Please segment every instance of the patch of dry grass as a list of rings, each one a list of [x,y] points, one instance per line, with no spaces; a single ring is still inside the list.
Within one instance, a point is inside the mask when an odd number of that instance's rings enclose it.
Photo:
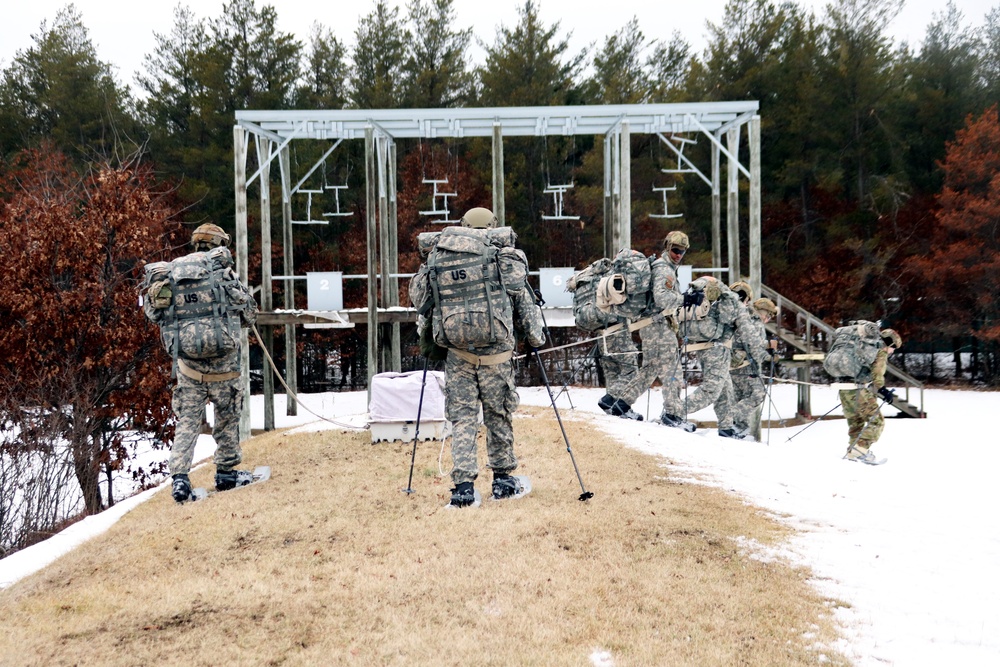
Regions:
[[[437,477],[438,442],[419,445],[413,495],[404,495],[412,443],[371,444],[368,433],[266,434],[245,444],[246,465],[271,464],[271,481],[178,507],[166,491],[132,512],[105,534],[0,594],[0,614],[6,630],[0,638],[0,665],[459,665],[589,665],[594,651],[608,651],[615,665],[815,665],[819,643],[829,645],[835,636],[825,603],[806,583],[807,572],[744,555],[735,537],[773,545],[785,530],[757,509],[715,489],[673,482],[660,461],[622,447],[584,420],[565,423],[585,484],[596,496],[585,504],[576,499],[581,491],[551,411],[524,407],[515,423],[522,473],[532,476],[534,491],[526,498],[471,509],[445,510],[450,482]],[[211,466],[192,474],[195,485],[210,485]],[[488,493],[490,474],[484,471],[478,488]],[[826,652],[833,664],[846,664],[842,657]]]

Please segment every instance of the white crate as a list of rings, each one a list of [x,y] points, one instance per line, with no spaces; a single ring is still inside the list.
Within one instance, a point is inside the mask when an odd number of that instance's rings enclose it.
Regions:
[[[413,440],[416,427],[416,421],[394,421],[390,422],[370,422],[369,427],[371,432],[372,442],[401,440],[405,442]],[[421,420],[417,440],[442,440],[451,435],[451,422],[446,420]]]

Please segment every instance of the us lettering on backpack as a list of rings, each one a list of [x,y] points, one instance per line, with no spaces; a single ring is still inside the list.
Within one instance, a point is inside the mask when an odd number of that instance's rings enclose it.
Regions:
[[[508,264],[511,257],[517,257],[517,251],[512,248],[504,248],[490,236],[492,230],[458,227],[448,227],[441,232],[427,257],[426,266],[421,268],[426,284],[422,286],[411,283],[411,298],[418,310],[433,309],[432,329],[434,342],[443,347],[467,350],[488,347],[513,337],[513,316],[511,303],[504,283],[505,273],[501,268],[501,254]]]
[[[147,312],[152,320],[160,326],[161,342],[173,359],[209,359],[222,356],[239,348],[241,312],[247,309],[252,298],[245,292],[232,270],[232,256],[227,248],[220,247],[207,252],[195,252],[170,262],[156,262],[145,266],[145,295],[151,306]]]

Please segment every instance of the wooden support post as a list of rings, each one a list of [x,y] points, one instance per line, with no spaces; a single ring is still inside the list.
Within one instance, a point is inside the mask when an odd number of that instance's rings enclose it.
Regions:
[[[290,153],[287,146],[280,150],[279,163],[281,173],[282,193],[283,257],[283,267],[284,275],[289,278],[294,275],[294,268],[291,197]],[[285,381],[291,391],[286,397],[286,416],[297,416],[297,402],[291,394],[297,394],[297,362],[296,329],[294,324],[286,324],[285,329]],[[295,310],[295,286],[293,280],[287,279],[284,288],[284,309]]]
[[[722,267],[721,236],[721,192],[720,159],[721,153],[717,144],[713,143],[711,147],[711,173],[712,187],[711,202],[712,256],[712,268]],[[716,139],[721,141],[721,137],[717,135]]]
[[[261,244],[261,272],[260,309],[265,312],[273,312],[272,248],[270,186],[270,163],[268,159],[273,148],[269,139],[258,137],[256,141],[258,160],[262,165],[259,184],[260,200]],[[275,429],[274,384],[274,375],[268,360],[264,357],[262,372],[264,400],[264,431],[270,431]],[[262,338],[261,342],[273,359],[273,325],[264,325],[258,328]]]
[[[367,323],[368,327],[367,368],[367,376],[368,398],[370,402],[372,378],[378,371],[378,314],[377,263],[378,247],[377,224],[377,176],[375,160],[377,150],[375,143],[374,126],[368,125],[365,129],[366,214],[366,238],[368,285],[367,294],[368,304]]]
[[[761,248],[761,174],[760,115],[751,117],[749,128],[750,169],[749,209],[749,276],[750,284],[755,294],[761,294],[762,271]]]
[[[377,136],[375,141],[376,153],[376,169],[378,204],[378,217],[379,275],[379,303],[384,308],[391,306],[391,292],[389,234],[389,212],[387,173],[388,149],[389,137]],[[390,346],[391,342],[391,326],[383,323],[379,335],[381,346],[379,352],[380,368],[392,371]]]
[[[244,286],[248,284],[247,192],[246,175],[247,149],[247,134],[245,129],[235,125],[233,130],[234,146],[234,177],[236,245],[236,264],[239,277]],[[247,330],[241,329],[241,344],[240,367],[242,375],[244,399],[239,421],[239,442],[246,441],[250,436],[250,419],[249,406],[250,402],[249,381],[249,346]]]
[[[729,284],[740,280],[740,258],[738,204],[738,162],[740,127],[731,127],[727,133],[727,148],[731,156],[728,160],[728,193],[727,216],[727,246],[728,254]]]
[[[620,172],[621,176],[619,226],[619,241],[616,250],[623,248],[631,248],[631,142],[630,125],[629,121],[622,121],[621,129]]]
[[[494,123],[492,141],[492,160],[493,212],[497,219],[500,226],[506,225],[505,218],[505,183],[502,127],[501,123]]]
[[[614,255],[613,247],[614,241],[614,221],[617,210],[614,195],[617,184],[617,170],[615,166],[616,153],[614,146],[617,139],[617,132],[612,132],[604,137],[604,257],[610,257]]]
[[[388,224],[389,240],[389,296],[388,307],[400,306],[399,289],[399,278],[395,276],[399,272],[398,248],[397,163],[397,148],[395,142],[390,139],[388,157],[388,179],[387,184],[389,203],[389,220]],[[390,324],[391,330],[391,363],[390,367],[393,372],[401,372],[401,346],[400,323],[394,322]]]
[[[760,158],[760,117],[755,115],[751,119],[749,126],[750,175],[748,222],[749,224],[748,238],[749,242],[749,283],[755,295],[761,295],[761,195]],[[760,441],[760,410],[754,412],[750,425],[752,434]],[[759,377],[763,378],[763,368]]]

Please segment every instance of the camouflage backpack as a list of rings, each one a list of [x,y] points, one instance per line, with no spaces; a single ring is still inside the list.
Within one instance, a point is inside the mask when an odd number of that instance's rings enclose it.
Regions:
[[[860,383],[866,383],[872,380],[871,368],[878,352],[883,346],[879,328],[875,323],[863,320],[858,320],[835,330],[831,344],[823,363],[825,371],[833,378],[849,378]]]
[[[612,262],[606,258],[601,258],[575,274],[567,281],[566,290],[573,294],[573,313],[575,318],[576,326],[588,331],[593,331],[610,326],[618,322],[618,317],[610,312],[599,309],[597,303],[597,290],[602,279],[611,274]]]
[[[612,263],[612,275],[624,277],[624,300],[611,306],[611,310],[620,317],[632,320],[637,319],[645,313],[651,297],[651,271],[650,260],[640,252],[632,249],[624,248],[618,252]]]
[[[705,342],[718,340],[725,334],[727,325],[732,325],[735,320],[734,315],[737,307],[744,308],[734,293],[711,277],[702,277],[692,282],[689,289],[693,292],[702,292],[704,297],[699,305],[678,309],[677,316],[681,336],[692,342]]]
[[[646,312],[651,296],[651,274],[650,261],[640,252],[625,248],[621,250],[613,259],[600,259],[576,274],[568,281],[566,289],[574,294],[573,309],[577,327],[592,331],[610,326],[624,319],[635,320]]]
[[[239,348],[241,322],[239,312],[247,308],[251,299],[232,271],[233,261],[230,251],[224,245],[207,252],[195,252],[170,262],[155,262],[146,265],[143,285],[154,314],[151,319],[160,326],[161,340],[167,352],[174,359],[209,359],[219,357]]]
[[[410,283],[410,298],[423,317],[430,315],[434,342],[441,347],[468,350],[490,346],[514,337],[513,314],[506,283],[511,282],[511,289],[521,289],[527,273],[527,266],[522,254],[512,247],[502,247],[506,241],[501,228],[489,230],[454,226],[445,229],[436,237],[436,243],[422,244],[428,248],[427,261]],[[508,235],[513,243],[512,229]]]

